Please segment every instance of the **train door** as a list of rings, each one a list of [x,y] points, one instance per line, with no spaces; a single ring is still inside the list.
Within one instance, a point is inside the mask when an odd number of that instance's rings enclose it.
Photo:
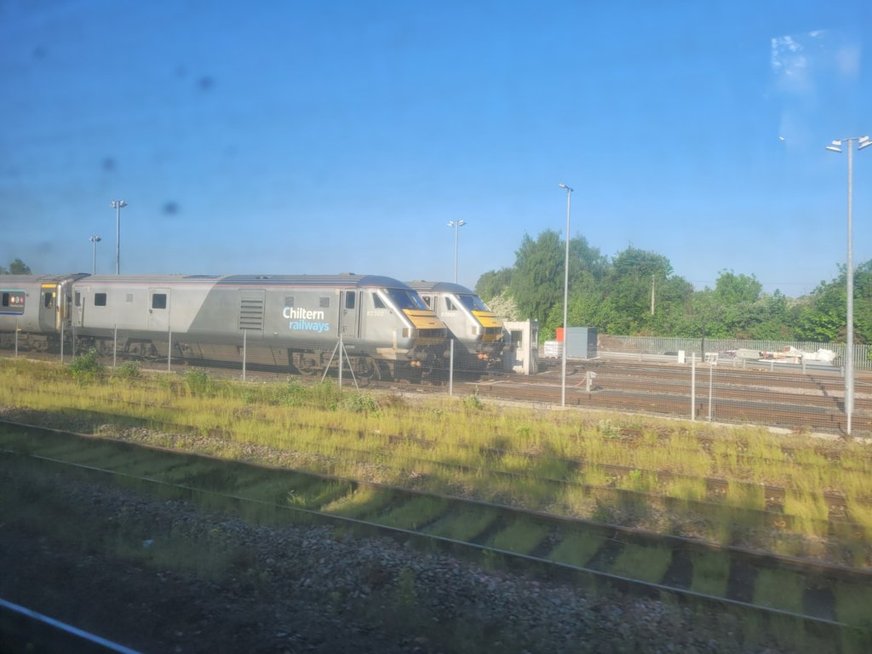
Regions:
[[[357,290],[344,290],[340,299],[341,303],[339,333],[345,339],[352,338],[356,338],[358,334],[359,299]]]
[[[162,332],[168,332],[170,324],[170,310],[171,306],[170,299],[170,289],[166,288],[149,288],[148,297],[148,305],[147,326],[149,331]]]
[[[42,283],[40,289],[39,312],[38,316],[39,327],[41,331],[59,331],[60,327],[60,322],[58,286],[56,283]]]

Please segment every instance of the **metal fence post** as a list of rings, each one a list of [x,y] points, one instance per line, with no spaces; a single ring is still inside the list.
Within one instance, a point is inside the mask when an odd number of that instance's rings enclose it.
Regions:
[[[695,352],[692,352],[691,359],[691,373],[692,371],[691,379],[691,421],[695,421],[696,414],[695,409],[695,395],[696,373],[696,361]]]
[[[453,396],[453,384],[454,362],[454,338],[450,338],[450,343],[449,371],[449,397]]]
[[[247,329],[243,329],[243,340],[242,363],[242,380],[246,382],[246,374],[247,352]]]

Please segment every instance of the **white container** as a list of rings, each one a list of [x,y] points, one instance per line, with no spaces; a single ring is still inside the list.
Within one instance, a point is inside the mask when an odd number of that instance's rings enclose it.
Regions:
[[[562,353],[562,343],[553,339],[552,341],[544,341],[543,356],[546,358],[557,358],[561,357]]]

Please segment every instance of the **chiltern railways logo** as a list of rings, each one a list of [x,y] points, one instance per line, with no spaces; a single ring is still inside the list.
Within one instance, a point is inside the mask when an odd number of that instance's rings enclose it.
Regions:
[[[308,331],[318,333],[327,332],[330,328],[330,323],[325,321],[325,312],[320,310],[312,310],[299,307],[284,307],[282,316],[289,321],[289,329],[293,331]]]

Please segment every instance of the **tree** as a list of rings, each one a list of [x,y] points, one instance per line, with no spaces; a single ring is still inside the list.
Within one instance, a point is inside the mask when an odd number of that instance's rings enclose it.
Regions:
[[[725,304],[753,303],[759,299],[762,289],[762,285],[754,275],[749,276],[742,274],[737,275],[732,271],[721,270],[716,281],[715,291],[716,297]]]
[[[511,279],[510,290],[521,314],[536,320],[543,325],[550,310],[557,304],[562,302],[564,280],[563,275],[564,252],[558,233],[552,230],[546,230],[540,234],[536,241],[525,235],[516,255],[514,270]]]
[[[484,301],[488,303],[508,290],[511,282],[512,272],[512,268],[504,268],[497,271],[489,271],[482,274],[475,286],[475,291]]]
[[[667,258],[652,252],[644,251],[631,246],[616,255],[612,262],[606,281],[606,295],[605,302],[610,306],[612,318],[609,325],[603,325],[609,333],[632,334],[642,331],[649,332],[654,319],[651,311],[653,286],[654,304],[656,309],[656,291],[658,284],[663,290],[666,281],[672,273],[672,266]]]
[[[11,262],[8,270],[0,265],[0,274],[20,274],[25,275],[32,274],[31,270],[20,258],[16,258]]]
[[[822,282],[799,307],[796,322],[796,331],[799,339],[814,341],[845,341],[847,334],[846,270],[843,264],[837,278],[829,282]],[[854,275],[854,339],[856,343],[872,343],[872,259],[858,266]]]

